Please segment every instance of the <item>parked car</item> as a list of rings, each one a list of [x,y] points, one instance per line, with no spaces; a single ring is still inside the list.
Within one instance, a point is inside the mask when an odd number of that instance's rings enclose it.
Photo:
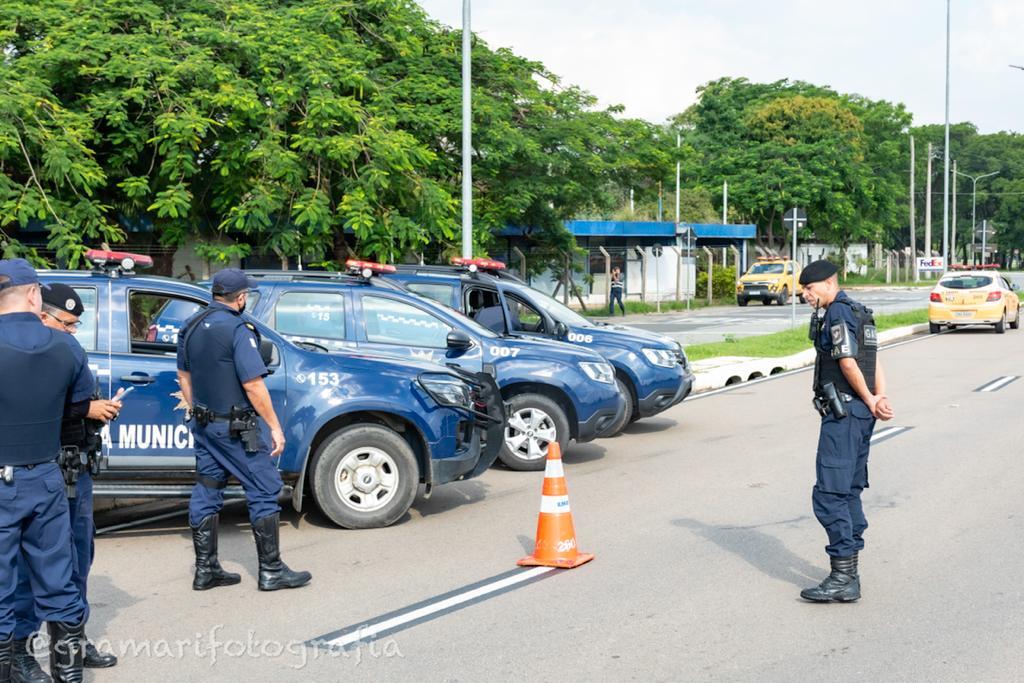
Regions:
[[[301,510],[306,488],[322,511],[337,525],[348,528],[387,527],[407,513],[420,483],[427,487],[478,476],[494,462],[500,440],[494,439],[489,449],[483,450],[484,432],[504,418],[496,387],[456,370],[425,361],[381,358],[353,351],[342,355],[328,355],[296,346],[266,326],[252,319],[262,337],[263,355],[272,374],[265,379],[288,442],[277,463],[296,510]],[[94,271],[41,271],[41,282],[62,282],[74,288],[86,307],[76,336],[87,352],[104,394],[112,397],[120,388],[133,387],[118,418],[105,429],[101,469],[95,485],[95,495],[126,498],[189,497],[195,480],[194,436],[183,420],[185,409],[176,375],[176,342],[181,323],[210,302],[208,289],[170,279],[137,275],[129,266],[149,259],[111,252],[89,252],[88,257],[98,265]],[[235,481],[225,491],[230,498],[244,495]]]
[[[592,321],[544,293],[530,287],[520,279],[506,272],[503,263],[489,259],[456,259],[453,266],[399,265],[395,273],[384,277],[401,282],[411,291],[463,312],[503,336],[554,340],[595,351],[613,366],[617,385],[628,399],[625,412],[608,433],[616,434],[634,420],[654,416],[683,401],[692,389],[694,378],[682,345],[669,337],[624,325]]]
[[[514,470],[543,470],[549,443],[557,442],[564,451],[571,440],[583,443],[604,435],[621,420],[627,402],[617,387],[613,368],[597,353],[570,345],[525,337],[503,337],[450,308],[416,295],[377,276],[391,267],[358,261],[357,275],[298,272],[249,271],[259,282],[259,299],[251,314],[294,342],[329,353],[359,351],[454,365],[473,373],[492,375],[508,408],[500,460]]]

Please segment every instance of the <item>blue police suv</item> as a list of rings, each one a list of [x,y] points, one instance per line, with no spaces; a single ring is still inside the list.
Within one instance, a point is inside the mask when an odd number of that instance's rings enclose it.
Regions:
[[[502,335],[512,334],[556,340],[588,348],[600,354],[614,367],[616,381],[624,395],[629,398],[625,413],[609,433],[616,433],[633,420],[653,416],[683,401],[692,389],[694,377],[681,344],[671,338],[627,326],[593,322],[505,271],[505,263],[489,259],[453,259],[454,266],[399,265],[396,272],[386,276],[401,282],[409,290],[462,312]]]
[[[347,528],[385,527],[401,518],[411,506],[420,483],[427,487],[479,475],[493,463],[501,443],[503,406],[495,386],[463,372],[424,361],[372,357],[354,352],[331,356],[298,347],[257,321],[264,356],[272,373],[266,381],[288,443],[277,464],[299,510],[307,486],[319,508],[337,525]],[[111,497],[187,497],[191,491],[195,468],[192,434],[183,420],[185,406],[177,382],[175,357],[178,325],[211,301],[207,289],[165,278],[137,276],[132,270],[134,264],[145,265],[149,258],[96,250],[87,256],[97,267],[92,271],[41,271],[40,280],[69,284],[80,296],[86,308],[76,336],[89,355],[89,363],[98,376],[102,394],[111,396],[121,388],[129,388],[120,417],[105,430],[103,456],[95,487],[96,495]],[[494,434],[488,449],[481,448],[488,429]],[[238,485],[229,487],[228,496],[241,497]]]
[[[556,441],[564,451],[570,440],[585,442],[604,435],[621,419],[626,401],[617,387],[612,367],[595,352],[565,344],[522,337],[502,337],[454,310],[375,277],[382,272],[391,272],[393,266],[353,261],[349,263],[356,275],[303,272],[248,271],[259,280],[259,297],[251,314],[296,343],[328,352],[356,350],[453,365],[493,377],[507,406],[502,448],[498,457],[510,468],[518,470],[541,470],[549,444]]]

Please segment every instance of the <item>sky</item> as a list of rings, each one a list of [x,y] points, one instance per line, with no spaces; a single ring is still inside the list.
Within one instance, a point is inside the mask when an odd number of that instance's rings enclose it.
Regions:
[[[542,62],[566,83],[578,85],[596,96],[602,105],[623,104],[627,115],[659,123],[695,102],[697,86],[722,77],[745,77],[758,83],[786,79],[802,80],[878,100],[902,102],[913,115],[915,125],[944,122],[945,1],[939,0],[770,0],[588,0],[472,0],[472,29],[492,47],[507,47],[522,56]],[[1008,64],[1024,64],[1024,0],[952,0],[950,122],[972,121],[983,134],[1003,130],[1024,132],[1024,70],[1011,69]],[[419,4],[437,21],[458,28],[462,26],[462,0],[419,0]]]

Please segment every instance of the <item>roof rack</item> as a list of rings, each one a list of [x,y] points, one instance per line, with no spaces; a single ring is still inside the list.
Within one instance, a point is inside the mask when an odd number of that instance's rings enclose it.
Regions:
[[[338,271],[286,270],[245,270],[246,274],[258,279],[273,280],[292,282],[302,281],[313,282],[317,281],[324,282],[330,281],[351,284],[367,284],[368,280],[357,275]],[[398,289],[394,282],[375,278],[373,283]]]

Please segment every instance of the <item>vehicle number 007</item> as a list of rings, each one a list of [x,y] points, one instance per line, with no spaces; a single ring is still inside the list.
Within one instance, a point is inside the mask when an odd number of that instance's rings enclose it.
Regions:
[[[333,372],[310,372],[308,373],[300,373],[296,376],[296,380],[301,384],[309,384],[315,386],[340,386],[340,377],[339,373]]]
[[[572,342],[591,343],[593,342],[593,335],[588,335],[571,332],[567,336],[568,341]]]
[[[521,349],[515,348],[491,346],[489,349],[489,354],[493,357],[516,357]]]

